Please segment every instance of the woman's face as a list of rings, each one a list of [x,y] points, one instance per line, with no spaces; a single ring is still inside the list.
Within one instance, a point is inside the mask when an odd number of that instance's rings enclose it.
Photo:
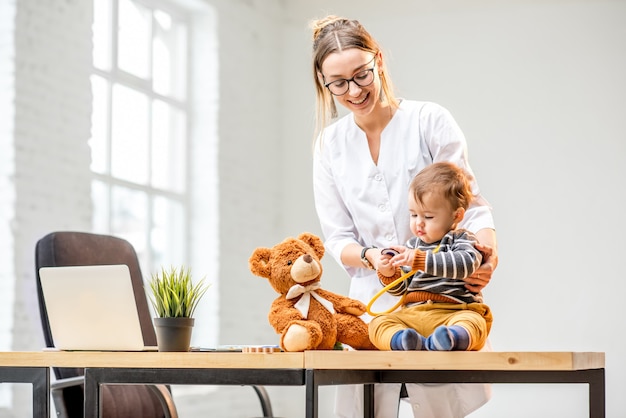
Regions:
[[[378,72],[380,68],[379,56],[356,48],[353,48],[329,54],[323,62],[321,67],[322,83],[326,84],[335,82],[335,87],[346,84],[341,82],[355,78],[348,82],[348,90],[343,95],[333,95],[336,101],[356,115],[361,116],[371,113],[380,103],[379,99],[381,86]],[[370,76],[374,78],[370,85],[365,85],[370,80]]]

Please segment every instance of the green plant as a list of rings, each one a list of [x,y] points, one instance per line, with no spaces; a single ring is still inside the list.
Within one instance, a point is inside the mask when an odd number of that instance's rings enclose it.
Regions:
[[[181,267],[179,268],[170,267],[169,271],[164,268],[159,272],[152,275],[149,285],[151,292],[150,300],[158,317],[192,317],[199,301],[210,285],[204,285],[204,278],[193,285],[190,268]]]

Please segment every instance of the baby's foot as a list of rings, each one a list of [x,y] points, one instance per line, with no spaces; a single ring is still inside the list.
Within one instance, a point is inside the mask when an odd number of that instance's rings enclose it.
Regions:
[[[413,329],[409,328],[401,331],[396,332],[392,338],[391,345],[392,350],[400,351],[423,350],[425,341],[424,337],[418,333]]]
[[[460,326],[450,326],[448,327],[443,325],[436,328],[434,332],[426,339],[426,348],[430,351],[442,351],[463,350],[467,350],[469,343],[469,334],[466,329]]]

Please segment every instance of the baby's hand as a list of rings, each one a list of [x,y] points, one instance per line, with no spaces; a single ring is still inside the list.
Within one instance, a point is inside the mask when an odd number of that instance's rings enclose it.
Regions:
[[[392,246],[394,247],[384,249],[381,251],[388,254],[391,255],[390,263],[395,267],[406,266],[412,266],[414,257],[414,250],[401,246]]]

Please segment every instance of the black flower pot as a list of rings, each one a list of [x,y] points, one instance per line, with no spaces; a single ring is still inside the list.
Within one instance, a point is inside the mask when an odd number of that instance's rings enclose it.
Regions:
[[[158,351],[165,352],[186,352],[190,350],[190,346],[192,331],[194,323],[194,318],[182,317],[165,317],[163,318],[154,318],[154,322],[157,339]]]

